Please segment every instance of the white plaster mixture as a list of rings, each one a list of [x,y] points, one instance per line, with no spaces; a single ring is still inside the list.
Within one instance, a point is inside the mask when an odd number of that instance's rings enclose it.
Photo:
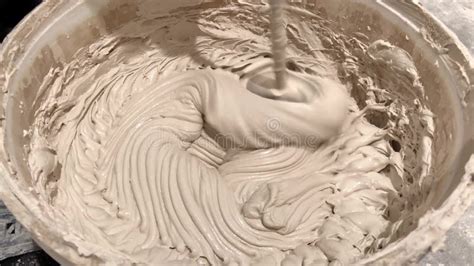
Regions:
[[[221,7],[183,8],[167,15],[145,16],[126,24],[82,51],[67,65],[50,70],[34,103],[38,107],[32,129],[29,163],[36,185],[34,189],[68,221],[75,235],[138,263],[189,262],[218,265],[295,265],[348,264],[377,251],[406,234],[416,226],[417,213],[413,203],[422,199],[420,189],[424,180],[430,176],[433,117],[425,104],[424,88],[409,54],[381,39],[371,44],[333,32],[323,18],[294,7],[288,9],[285,21],[288,39],[287,54],[287,85],[299,93],[297,98],[270,99],[259,94],[272,86],[274,80],[270,50],[268,5],[247,5]]]

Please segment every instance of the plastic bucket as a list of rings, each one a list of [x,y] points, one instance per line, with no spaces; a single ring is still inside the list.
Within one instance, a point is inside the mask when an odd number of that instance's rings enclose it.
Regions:
[[[301,5],[311,10],[315,8],[348,35],[358,32],[365,34],[372,41],[384,39],[404,49],[412,56],[428,95],[429,106],[437,118],[434,140],[434,181],[428,189],[428,195],[423,203],[426,210],[418,222],[418,226],[404,237],[392,243],[382,250],[363,259],[360,263],[373,263],[414,261],[431,247],[439,242],[448,229],[462,214],[470,204],[474,190],[472,184],[474,169],[474,159],[469,160],[474,151],[474,99],[473,86],[469,80],[474,80],[473,61],[465,48],[451,32],[422,8],[410,1],[380,0],[375,1],[355,0],[328,0],[324,1],[303,1]],[[31,188],[31,175],[25,159],[27,155],[22,147],[30,140],[22,134],[32,124],[33,112],[32,103],[45,76],[51,68],[67,63],[72,59],[76,51],[91,44],[99,38],[112,32],[116,28],[151,9],[163,12],[180,7],[201,4],[205,1],[162,1],[86,0],[74,1],[48,0],[44,2],[24,19],[6,39],[0,51],[0,82],[2,105],[0,109],[1,130],[0,135],[1,146],[0,155],[0,196],[12,213],[32,234],[37,243],[60,263],[75,264],[127,263],[99,246],[68,234],[68,227],[47,213],[47,209],[52,207],[47,203],[42,201]],[[359,23],[351,23],[356,18]]]

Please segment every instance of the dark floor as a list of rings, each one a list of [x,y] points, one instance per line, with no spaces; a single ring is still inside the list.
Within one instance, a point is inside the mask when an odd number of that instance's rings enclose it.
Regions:
[[[40,0],[0,0],[0,43],[4,38],[19,21],[37,5],[42,1]]]
[[[22,255],[13,257],[0,261],[0,266],[41,266],[46,265],[50,266],[60,265],[45,253],[46,252],[40,251],[36,251],[34,252],[29,253]]]

